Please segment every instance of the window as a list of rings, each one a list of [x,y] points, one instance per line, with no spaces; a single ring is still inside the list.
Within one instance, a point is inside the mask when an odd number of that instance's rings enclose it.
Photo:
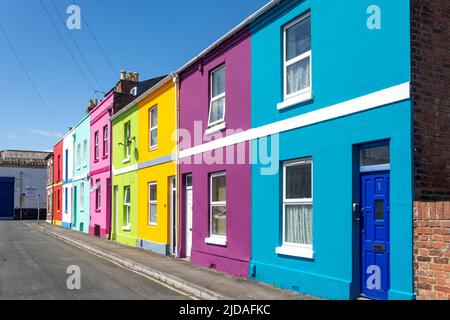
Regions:
[[[313,210],[312,195],[312,159],[304,159],[286,163],[283,170],[283,247],[277,249],[277,253],[286,253],[284,249],[288,248],[295,255],[312,258],[312,214]]]
[[[81,166],[81,144],[78,144],[77,147],[77,168],[79,169]]]
[[[58,155],[57,170],[57,175],[58,181],[61,181],[61,155]]]
[[[123,229],[130,229],[130,211],[131,207],[130,200],[130,188],[131,187],[127,186],[125,187],[124,188],[124,225],[125,225]]]
[[[94,151],[94,160],[97,161],[99,160],[99,133],[100,132],[96,131],[94,137],[94,144],[95,142]]]
[[[99,210],[101,209],[101,188],[100,179],[97,179],[96,182],[96,187],[97,185],[96,192],[96,209]]]
[[[64,212],[67,213],[68,211],[68,188],[66,188],[64,189],[65,195],[65,205]]]
[[[85,195],[84,193],[85,191],[85,187],[84,183],[81,183],[80,186],[80,197],[79,195],[80,203],[80,211],[84,211],[85,207],[85,202],[84,204],[85,199]]]
[[[220,237],[226,237],[226,173],[217,173],[211,175],[210,188],[210,233],[213,238],[215,236]]]
[[[149,225],[156,225],[157,223],[157,184],[155,183],[149,183],[148,191],[149,193],[148,197],[149,201],[148,206],[148,221]]]
[[[57,209],[59,213],[61,210],[61,192],[62,191],[58,190],[57,195]]]
[[[66,149],[65,152],[65,179],[67,182],[69,175],[69,164],[68,153],[68,149]]]
[[[124,131],[125,143],[124,141],[125,149],[125,159],[129,160],[131,155],[131,129],[130,122],[126,122],[124,126]]]
[[[311,19],[310,14],[308,14],[288,25],[284,29],[284,100],[289,99],[299,95],[311,92]]]
[[[211,72],[211,82],[210,87],[211,95],[209,115],[209,121],[208,123],[210,127],[220,123],[224,121],[225,117],[225,66],[222,66],[215,70]]]
[[[149,133],[150,149],[155,148],[157,147],[158,141],[158,109],[156,105],[149,110]]]
[[[390,150],[389,145],[383,145],[385,146],[380,146],[361,149],[360,154],[360,166],[374,166],[388,164],[390,163]]]
[[[86,166],[87,164],[87,140],[86,138],[83,142],[83,165]]]
[[[103,129],[103,157],[106,157],[108,155],[109,149],[108,140],[109,142],[108,130],[108,126],[105,126]]]

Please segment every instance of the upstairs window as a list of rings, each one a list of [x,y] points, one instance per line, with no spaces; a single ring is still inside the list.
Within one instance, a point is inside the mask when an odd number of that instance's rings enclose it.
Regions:
[[[83,142],[83,165],[86,166],[87,164],[87,140],[86,138]]]
[[[124,131],[125,143],[124,141],[125,149],[125,159],[129,160],[131,156],[131,126],[130,122],[126,122],[124,125]]]
[[[311,91],[311,18],[309,13],[289,24],[284,29],[284,99],[286,100]]]
[[[225,121],[225,70],[226,72],[225,66],[222,66],[217,69],[211,72],[210,86],[211,96],[210,102],[209,119],[208,124],[210,127]]]
[[[96,181],[97,188],[96,189],[96,199],[95,203],[96,205],[96,209],[99,210],[101,209],[101,186],[100,181],[98,178]]]
[[[77,168],[79,169],[81,166],[81,144],[77,144]]]
[[[108,126],[104,126],[103,131],[103,157],[106,157],[108,155],[109,149],[109,145],[108,140],[109,142],[109,137]]]
[[[99,159],[99,132],[97,131],[95,132],[94,141],[95,145],[94,146],[94,157],[95,161],[98,161]]]
[[[155,106],[150,109],[149,114],[149,133],[150,149],[153,149],[157,147],[158,141],[158,108],[159,107]]]
[[[84,183],[81,183],[80,188],[80,211],[84,211],[85,209],[85,188]]]

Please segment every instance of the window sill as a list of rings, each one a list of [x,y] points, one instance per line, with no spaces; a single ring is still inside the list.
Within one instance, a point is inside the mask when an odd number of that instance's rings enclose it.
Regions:
[[[149,148],[149,151],[154,151],[158,149],[158,145],[154,146],[153,146]]]
[[[212,236],[210,237],[205,239],[205,243],[208,244],[222,246],[226,246],[227,244],[227,239],[224,237]]]
[[[148,223],[149,226],[153,227],[157,226],[157,223]]]
[[[221,123],[217,124],[210,127],[206,130],[205,131],[205,135],[210,135],[219,132],[227,128],[225,121]]]
[[[129,158],[125,159],[122,161],[123,164],[128,163],[132,160]]]
[[[99,161],[99,159],[95,159],[94,162],[94,163],[98,163]]]
[[[129,226],[124,226],[123,228],[122,226],[122,231],[131,231],[131,227]]]
[[[101,158],[104,160],[108,158],[108,155],[105,155]]]
[[[315,258],[314,257],[314,253],[311,246],[310,248],[307,247],[299,247],[283,245],[283,246],[279,247],[275,249],[276,254],[281,255],[297,257],[311,259]]]
[[[302,93],[291,98],[285,100],[277,105],[277,109],[280,110],[299,104],[303,102],[309,101],[313,99],[312,91],[307,91],[303,93]]]

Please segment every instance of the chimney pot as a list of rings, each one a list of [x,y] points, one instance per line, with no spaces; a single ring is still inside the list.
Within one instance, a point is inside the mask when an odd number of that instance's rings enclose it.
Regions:
[[[120,79],[122,80],[126,80],[127,74],[128,73],[124,70],[122,70],[120,74]]]
[[[132,72],[128,72],[128,76],[127,80],[132,81],[133,81],[133,73]]]
[[[134,76],[134,80],[135,82],[139,82],[139,73],[138,72],[134,72],[133,74]]]

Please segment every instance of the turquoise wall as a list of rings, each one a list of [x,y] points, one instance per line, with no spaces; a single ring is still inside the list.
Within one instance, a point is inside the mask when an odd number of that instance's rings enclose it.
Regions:
[[[74,169],[73,178],[73,193],[76,187],[76,196],[74,193],[73,214],[73,223],[72,228],[76,230],[88,233],[89,231],[90,204],[89,200],[90,194],[90,182],[88,178],[90,167],[90,115],[86,115],[84,119],[76,126],[73,133],[74,142],[73,171]],[[80,193],[82,184],[84,184],[84,210],[81,201]],[[87,154],[84,156],[83,149],[83,144],[86,139],[87,143]],[[79,144],[81,145],[80,162],[80,166],[78,163],[78,153],[77,149]]]
[[[390,140],[391,156],[391,211],[390,299],[413,299],[412,204],[412,163],[411,100],[407,100],[393,104],[279,134],[279,161],[308,157],[313,157],[313,240],[314,260],[277,255],[274,249],[282,244],[282,172],[269,176],[261,176],[261,164],[252,166],[252,255],[250,275],[259,280],[304,293],[335,299],[356,298],[359,294],[359,252],[358,227],[352,218],[352,203],[357,202],[359,169],[355,157],[355,145],[385,139]],[[302,114],[410,81],[410,67],[409,0],[344,1],[331,0],[323,1],[285,1],[271,14],[256,21],[252,27],[252,128]],[[281,111],[277,110],[277,103],[282,102],[282,26],[310,10],[311,14],[312,60],[312,82],[313,100]],[[370,30],[366,27],[367,7],[374,4],[381,8],[382,30]]]

